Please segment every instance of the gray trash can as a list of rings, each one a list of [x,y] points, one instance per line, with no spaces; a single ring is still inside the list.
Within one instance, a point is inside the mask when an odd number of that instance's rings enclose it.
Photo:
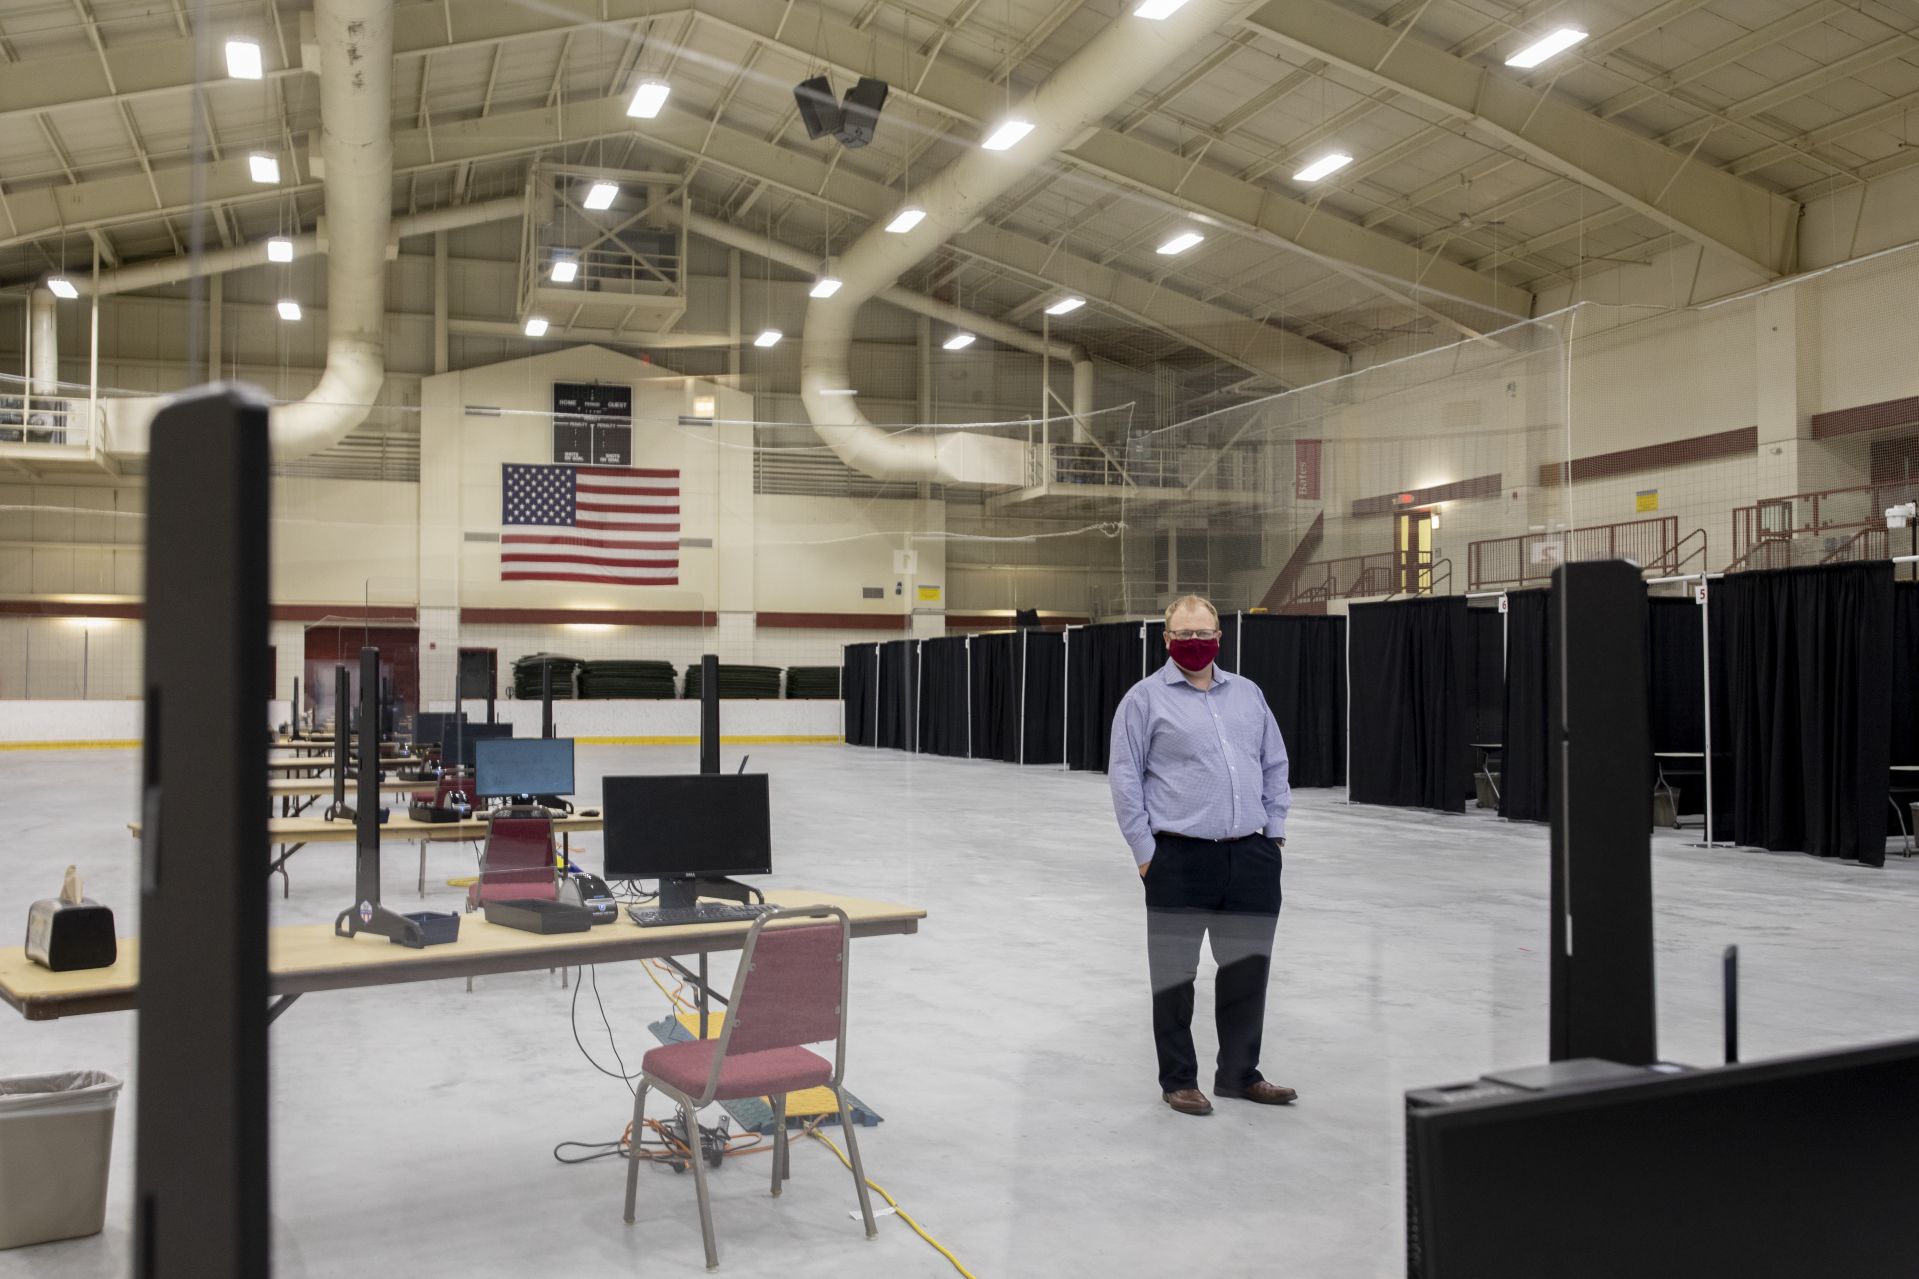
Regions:
[[[0,1079],[0,1250],[100,1233],[104,1223],[115,1113],[122,1080],[104,1071],[75,1071]]]

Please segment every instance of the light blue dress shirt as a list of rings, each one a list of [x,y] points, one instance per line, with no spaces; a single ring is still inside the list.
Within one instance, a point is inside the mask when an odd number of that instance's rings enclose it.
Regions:
[[[1290,799],[1287,755],[1281,733],[1257,684],[1215,667],[1210,689],[1202,693],[1169,658],[1162,668],[1131,687],[1114,718],[1108,772],[1113,805],[1122,834],[1140,865],[1153,859],[1155,831],[1204,839],[1229,839],[1262,832],[1276,839],[1284,838]]]

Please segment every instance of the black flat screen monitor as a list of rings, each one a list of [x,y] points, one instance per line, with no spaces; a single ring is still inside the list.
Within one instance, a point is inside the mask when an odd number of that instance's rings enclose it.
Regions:
[[[1408,1094],[1408,1275],[1413,1279],[1703,1279],[1709,1275],[1747,1279],[1903,1279],[1919,1268],[1919,1159],[1919,1039],[1725,1067],[1445,1104],[1446,1088]]]
[[[535,739],[481,738],[474,741],[476,762],[474,788],[480,797],[505,798],[572,795],[574,788],[574,739]]]
[[[513,737],[512,725],[503,723],[497,724],[466,723],[461,725],[452,745],[442,744],[442,764],[456,763],[470,771],[476,767],[475,749],[479,741],[505,739]]]
[[[685,774],[681,775],[608,777],[603,779],[605,870],[607,879],[668,878],[771,873],[771,861],[768,786],[765,774]]]
[[[418,712],[415,717],[413,740],[416,745],[432,745],[448,749],[457,739],[460,728],[465,722],[464,712]]]

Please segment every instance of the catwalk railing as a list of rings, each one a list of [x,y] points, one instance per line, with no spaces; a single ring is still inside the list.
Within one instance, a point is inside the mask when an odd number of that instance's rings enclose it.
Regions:
[[[1547,585],[1553,569],[1563,562],[1628,559],[1649,573],[1676,575],[1695,563],[1699,570],[1707,569],[1706,535],[1702,528],[1680,536],[1677,517],[1668,516],[1642,520],[1611,523],[1551,532],[1537,532],[1472,542],[1467,549],[1468,591]]]

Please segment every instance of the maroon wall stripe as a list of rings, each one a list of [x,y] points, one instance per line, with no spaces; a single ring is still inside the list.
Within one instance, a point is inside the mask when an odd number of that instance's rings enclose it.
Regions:
[[[1576,459],[1570,465],[1572,481],[1576,482],[1750,453],[1757,449],[1757,425]],[[1566,463],[1545,463],[1540,466],[1539,483],[1543,486],[1558,486],[1565,481]]]
[[[1494,474],[1440,485],[1357,499],[1353,502],[1351,513],[1354,517],[1383,515],[1399,509],[1413,509],[1438,502],[1495,496],[1502,491],[1502,475]]]
[[[1886,428],[1919,425],[1919,397],[1906,397],[1813,414],[1810,421],[1813,438],[1821,439]]]
[[[460,616],[461,624],[483,624],[540,625],[575,623],[689,627],[717,625],[717,614],[712,612],[659,610],[612,610],[513,608],[462,608]]]

